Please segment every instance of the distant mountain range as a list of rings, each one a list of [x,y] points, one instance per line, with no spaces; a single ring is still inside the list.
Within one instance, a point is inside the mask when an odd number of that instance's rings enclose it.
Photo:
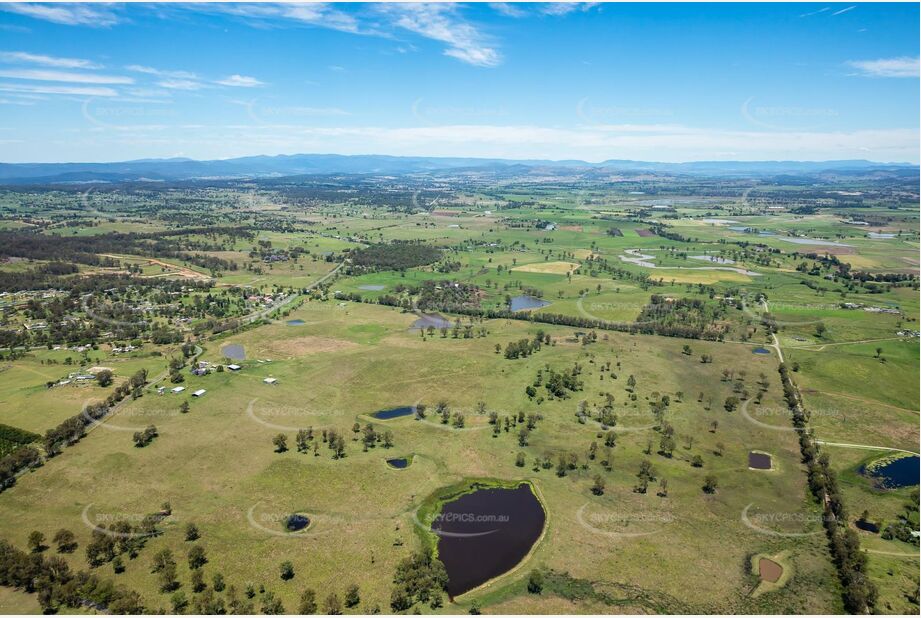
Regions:
[[[196,160],[181,158],[140,160],[104,163],[42,163],[0,164],[0,184],[41,184],[98,182],[179,181],[185,180],[267,178],[306,175],[353,174],[391,175],[435,173],[481,173],[486,172],[532,174],[615,173],[619,172],[716,176],[750,176],[795,175],[837,172],[909,171],[918,169],[917,165],[902,163],[882,163],[863,160],[848,160],[813,162],[803,161],[706,161],[682,163],[649,162],[626,160],[608,160],[597,163],[575,160],[528,160],[471,158],[411,157],[372,155],[299,154],[272,156],[255,156],[218,160]]]

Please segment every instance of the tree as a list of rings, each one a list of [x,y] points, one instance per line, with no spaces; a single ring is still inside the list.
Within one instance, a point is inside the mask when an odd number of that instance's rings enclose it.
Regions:
[[[197,527],[194,523],[188,523],[185,527],[185,541],[194,541],[200,538],[200,533]]]
[[[317,610],[316,595],[315,591],[311,589],[305,589],[301,595],[298,613],[302,615],[306,615],[315,614]]]
[[[74,533],[69,530],[61,528],[56,532],[53,538],[53,542],[57,547],[57,551],[60,553],[71,553],[76,549],[77,545]]]
[[[712,433],[716,433],[719,424],[717,420],[713,420],[710,424],[710,432]]]
[[[684,344],[682,349],[682,353],[685,355],[690,355],[692,354],[692,350],[689,344]]]
[[[705,482],[703,488],[704,493],[712,494],[716,491],[718,484],[716,477],[712,474],[708,474],[705,478]]]
[[[717,456],[722,456],[724,452],[725,448],[724,444],[721,442],[717,442],[715,446],[715,451],[714,451]]]
[[[180,413],[184,413],[182,414],[188,413],[190,409],[190,405],[188,401],[183,401],[180,406],[179,411],[180,409]]]
[[[293,565],[290,561],[283,561],[280,566],[280,576],[282,580],[287,581],[294,577],[295,573]]]
[[[113,383],[114,375],[112,371],[107,369],[105,369],[98,372],[95,377],[98,384],[102,387],[108,387]]]
[[[659,488],[658,495],[661,497],[667,497],[668,493],[668,480],[664,477],[659,480]]]
[[[735,396],[730,396],[726,398],[724,403],[724,407],[727,412],[733,412],[738,406],[740,402],[739,398]]]
[[[176,614],[182,614],[188,606],[189,604],[188,600],[184,592],[178,591],[173,594],[170,600],[173,612]]]
[[[287,451],[287,439],[285,435],[281,433],[276,435],[273,439],[273,444],[275,447],[275,453],[281,453]]]
[[[225,584],[223,576],[221,573],[214,573],[212,581],[212,586],[215,592],[222,592],[225,588]]]
[[[359,587],[355,584],[351,584],[347,589],[345,595],[344,602],[346,607],[350,608],[354,607],[358,605],[360,601]]]
[[[200,568],[207,563],[207,560],[204,548],[198,544],[190,548],[188,554],[188,563],[190,569],[195,570]]]
[[[264,593],[261,610],[264,615],[281,615],[285,613],[284,607],[280,599],[279,599],[270,591]]]
[[[817,337],[822,338],[825,333],[827,329],[827,327],[821,322],[820,322],[816,325],[815,329],[815,333]]]
[[[519,452],[516,456],[516,464],[514,464],[518,467],[524,467],[524,466],[526,462],[525,454],[521,452]]]
[[[529,575],[527,587],[529,593],[534,594],[539,594],[542,592],[544,581],[543,572],[536,570],[532,570]]]
[[[162,592],[170,592],[179,587],[179,583],[177,579],[177,566],[175,562],[170,559],[170,561],[166,562],[160,570],[158,574],[159,587]]]
[[[702,467],[704,463],[702,457],[698,454],[693,456],[691,463],[692,466],[698,468]]]
[[[331,615],[340,615],[342,612],[342,607],[338,595],[334,593],[330,593],[327,597],[324,603],[324,613]]]
[[[593,485],[591,490],[593,494],[598,496],[603,495],[605,487],[605,480],[599,475],[595,475]]]
[[[45,535],[41,532],[36,530],[31,532],[28,537],[28,541],[27,542],[28,546],[33,553],[39,553],[48,548],[45,545]]]
[[[671,458],[675,447],[675,442],[670,436],[666,435],[661,438],[660,443],[660,448],[659,453],[668,458]]]
[[[192,570],[190,581],[193,592],[199,592],[203,591],[206,587],[204,580],[203,571],[199,569]]]

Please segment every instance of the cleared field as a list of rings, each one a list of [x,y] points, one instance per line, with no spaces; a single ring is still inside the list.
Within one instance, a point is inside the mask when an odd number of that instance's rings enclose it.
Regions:
[[[547,274],[566,274],[574,271],[579,268],[579,264],[575,263],[559,261],[549,262],[522,265],[514,267],[512,270],[518,272],[540,273]]]
[[[208,389],[186,415],[177,411],[184,396],[147,394],[36,473],[23,478],[0,499],[0,535],[22,543],[31,528],[50,532],[66,525],[86,544],[90,531],[82,520],[99,521],[112,514],[148,513],[170,500],[174,515],[117,580],[141,591],[152,607],[166,604],[149,569],[149,558],[163,547],[185,556],[181,527],[190,521],[198,524],[209,559],[205,575],[222,572],[233,585],[264,584],[292,609],[303,586],[342,593],[344,571],[361,580],[363,609],[387,608],[393,568],[417,544],[412,515],[422,499],[437,488],[473,476],[534,480],[547,502],[551,527],[529,562],[583,577],[609,584],[647,591],[625,608],[715,611],[838,611],[823,535],[779,537],[748,527],[741,517],[748,504],[764,526],[776,526],[772,513],[812,513],[793,436],[760,429],[719,407],[730,388],[718,378],[720,367],[748,368],[751,376],[774,371],[772,361],[751,354],[747,346],[696,342],[697,351],[711,350],[716,360],[706,365],[680,354],[681,341],[613,334],[588,347],[568,342],[571,329],[547,327],[557,344],[526,359],[512,362],[494,353],[493,345],[533,334],[536,328],[517,322],[486,322],[488,336],[475,339],[423,338],[407,329],[415,317],[390,309],[357,304],[309,303],[293,314],[304,326],[271,325],[220,341],[244,344],[248,354],[242,370],[186,379],[187,390]],[[346,459],[333,460],[324,444],[318,454],[274,453],[270,439],[281,430],[292,439],[296,427],[333,428],[350,437],[354,421],[378,409],[442,399],[468,416],[464,430],[453,430],[434,419],[420,422],[408,418],[377,424],[394,432],[394,448],[364,451],[349,438]],[[655,391],[673,396],[667,419],[676,427],[679,444],[673,457],[650,456],[660,478],[668,478],[668,497],[634,493],[635,475],[655,422],[645,401]],[[595,402],[606,391],[614,392],[619,417],[613,469],[607,473],[584,455],[599,429],[578,423],[572,411],[580,398]],[[751,598],[747,555],[788,550],[799,576],[777,594]],[[567,399],[531,402],[523,392],[541,366],[563,368],[581,363],[584,388]],[[519,447],[514,432],[493,438],[486,418],[475,412],[479,400],[502,415],[534,410],[543,416],[526,447]],[[518,604],[527,567],[444,611],[463,612],[472,601]],[[574,452],[588,465],[559,478],[550,470],[531,470],[532,458]],[[309,512],[316,525],[302,537],[280,536],[282,518],[290,512]],[[773,453],[778,471],[761,475],[747,470],[745,458],[751,448]],[[161,436],[140,450],[131,445],[130,433],[153,420]],[[294,340],[312,353],[260,362],[267,351]],[[415,454],[413,466],[395,473],[383,461],[386,456],[409,452]],[[292,561],[297,576],[288,583],[272,576],[283,559]],[[604,497],[590,494],[591,478],[600,471],[608,482]],[[700,489],[707,472],[719,477],[719,491],[709,496]],[[636,377],[638,401],[630,401],[623,382],[630,373]],[[596,367],[607,359],[618,365],[616,379]],[[775,379],[763,404],[781,404]],[[322,346],[312,336],[351,342],[350,346]],[[529,464],[522,470],[513,463],[517,452],[526,452]],[[652,571],[644,566],[648,555],[656,555],[660,567]],[[209,346],[205,358],[220,359],[219,346]],[[702,469],[689,465],[693,454],[703,457]],[[83,560],[79,551],[68,558],[77,567]],[[711,420],[719,420],[717,434],[708,433]],[[279,381],[274,387],[261,382],[270,375]],[[180,580],[187,583],[189,572],[180,565]],[[30,507],[42,494],[41,512]],[[723,455],[714,455],[716,442],[723,443]],[[697,436],[689,448],[682,435]],[[826,584],[805,595],[819,580]]]

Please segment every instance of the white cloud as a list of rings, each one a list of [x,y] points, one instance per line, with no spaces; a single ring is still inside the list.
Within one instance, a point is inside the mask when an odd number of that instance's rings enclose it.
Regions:
[[[51,56],[26,52],[0,52],[0,61],[11,63],[22,63],[35,64],[60,68],[77,69],[97,69],[102,67],[100,65],[85,59],[55,57]]]
[[[159,86],[171,90],[177,90],[192,91],[199,90],[205,87],[205,85],[198,81],[186,79],[180,79],[166,78],[155,83]]]
[[[176,70],[163,70],[147,66],[133,64],[126,66],[125,69],[130,71],[153,75],[160,77],[167,77],[177,79],[197,80],[198,76],[194,73],[186,71]]]
[[[195,5],[194,10],[205,12],[217,12],[242,18],[262,24],[271,20],[285,19],[306,24],[314,25],[346,32],[358,33],[360,29],[358,21],[353,16],[343,12],[325,3],[250,3],[234,4],[216,3]]]
[[[548,15],[561,16],[577,11],[585,12],[597,5],[597,2],[553,2],[549,3],[541,3],[538,5],[541,13]]]
[[[117,96],[118,93],[113,89],[106,87],[50,85],[14,84],[9,83],[0,83],[0,91],[18,93],[45,94],[54,94],[108,97]]]
[[[858,7],[855,6],[857,5],[853,5],[839,10],[832,13],[832,16],[836,16],[850,11]]]
[[[73,4],[10,3],[0,5],[0,10],[16,13],[43,20],[65,25],[75,25],[95,27],[109,27],[120,22],[120,19],[112,9],[105,5]]]
[[[443,54],[476,66],[487,67],[497,66],[502,60],[498,51],[485,41],[485,37],[478,31],[476,27],[460,18],[454,5],[440,4],[385,4],[378,8],[392,18],[392,25],[430,39],[445,43],[447,47]]]
[[[253,77],[234,74],[216,82],[218,84],[233,87],[246,87],[246,88],[262,86],[264,83]]]
[[[130,84],[135,81],[129,77],[110,75],[104,75],[92,73],[79,73],[64,71],[59,71],[35,69],[13,69],[11,70],[0,70],[0,77],[28,80],[43,81],[50,81],[93,84]]]
[[[909,57],[898,57],[885,59],[850,61],[846,64],[860,71],[861,75],[872,77],[897,77],[918,78],[921,73],[921,64],[918,57],[913,58]]]
[[[514,3],[502,2],[495,2],[488,5],[495,11],[500,14],[508,17],[519,18],[527,16],[527,12]]]

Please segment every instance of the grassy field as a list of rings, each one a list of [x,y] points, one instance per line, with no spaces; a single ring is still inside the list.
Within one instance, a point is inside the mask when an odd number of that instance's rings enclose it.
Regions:
[[[84,551],[95,524],[137,520],[170,502],[172,513],[120,575],[107,563],[94,570],[140,593],[149,609],[170,610],[170,594],[160,592],[150,563],[158,550],[171,549],[179,564],[180,591],[192,597],[184,526],[197,524],[207,556],[206,581],[218,572],[240,591],[249,583],[275,593],[292,613],[304,588],[316,589],[319,600],[357,583],[362,600],[350,613],[388,612],[396,564],[424,546],[417,515],[440,490],[475,478],[531,482],[548,512],[545,534],[520,567],[434,612],[464,613],[476,606],[488,613],[840,613],[843,609],[839,584],[779,383],[777,349],[755,355],[753,347],[773,344],[756,297],[766,296],[781,350],[802,393],[817,440],[852,446],[823,446],[840,478],[851,522],[866,508],[878,520],[893,521],[913,499],[910,489],[875,489],[858,470],[893,449],[918,450],[918,338],[897,331],[918,330],[918,284],[870,289],[848,284],[807,254],[832,246],[789,242],[803,237],[849,245],[836,258],[872,272],[917,272],[917,213],[878,229],[904,232],[896,239],[874,240],[836,215],[765,214],[737,199],[679,198],[671,211],[648,211],[651,197],[601,191],[580,196],[553,188],[511,188],[487,196],[474,194],[428,213],[404,214],[360,204],[286,211],[270,196],[206,195],[227,216],[239,205],[250,215],[288,216],[289,228],[257,231],[252,238],[224,239],[207,254],[238,265],[215,279],[218,291],[237,295],[241,288],[301,290],[344,263],[330,283],[299,296],[299,307],[266,324],[198,341],[204,362],[225,363],[224,346],[237,344],[246,351],[241,370],[194,376],[183,368],[185,392],[157,394],[154,384],[83,438],[0,494],[0,536],[23,548],[32,529],[51,537],[62,526],[75,532],[80,548],[64,558],[75,568],[87,568]],[[590,330],[511,319],[449,318],[473,325],[473,337],[411,329],[417,314],[372,302],[426,282],[447,280],[477,285],[480,308],[506,309],[508,297],[533,293],[549,303],[534,315],[635,322],[654,294],[720,308],[724,342],[599,331],[593,343],[576,333]],[[114,368],[117,383],[142,367],[159,376],[178,348],[146,344],[140,353],[120,357],[107,351],[27,350],[21,358],[0,361],[0,422],[40,434],[111,391],[96,385],[46,387],[82,366]],[[917,586],[918,546],[861,532],[883,613],[917,613],[909,594]],[[340,253],[353,247],[397,240],[421,240],[444,249],[439,264],[359,273]],[[595,420],[578,421],[580,405],[597,412],[609,399],[618,418],[610,471],[588,455],[593,441],[603,450],[605,433]],[[538,377],[577,368],[580,390],[552,398],[541,382],[534,397],[525,391]],[[133,256],[145,276],[208,275],[203,268]],[[535,428],[520,445],[517,422],[495,435],[484,409],[505,417],[540,414]],[[776,585],[765,586],[751,568],[757,556],[774,557],[789,569]],[[651,406],[668,395],[666,419],[675,430],[672,456],[659,453],[661,434]],[[507,359],[501,350],[541,331],[553,340],[526,358]],[[0,588],[0,611],[35,613],[34,597]],[[427,419],[372,420],[375,410],[427,404]],[[393,433],[393,446],[363,449],[356,425]],[[80,235],[134,229],[131,222],[102,220],[72,229]],[[768,384],[761,398],[729,411],[723,403],[743,388],[754,395],[762,378]],[[263,262],[257,248],[304,249],[297,261]],[[463,428],[441,423],[432,412],[440,400],[465,417]],[[718,255],[759,276],[721,270],[689,256]],[[344,435],[346,456],[337,460],[320,437],[325,430]],[[642,461],[649,459],[656,472],[646,494],[634,491]],[[286,533],[282,523],[292,512],[308,515],[311,525],[302,533]],[[539,598],[525,589],[532,568],[547,572],[547,586]],[[310,427],[320,448],[297,453],[294,434]],[[771,470],[749,469],[751,450],[771,454]],[[160,435],[141,449],[132,436],[152,423]],[[629,249],[654,256],[655,268],[623,260]],[[578,463],[558,477],[556,461],[572,454]],[[413,465],[397,471],[385,459],[410,455]],[[281,562],[291,561],[296,575],[287,581],[278,576]],[[272,438],[285,434],[289,450],[276,453]],[[680,240],[647,231],[658,225],[684,237]],[[719,482],[713,494],[702,491],[708,474]],[[591,491],[597,474],[606,484],[602,495]],[[536,219],[554,221],[553,231],[535,228]],[[769,231],[770,237],[729,226]],[[355,293],[369,302],[343,301]]]
[[[741,416],[696,401],[698,391],[720,403],[730,389],[717,378],[721,367],[748,368],[749,376],[773,372],[774,362],[736,344],[694,343],[698,351],[710,350],[716,360],[707,366],[680,354],[681,341],[614,334],[588,347],[569,342],[572,329],[548,328],[556,345],[525,360],[510,361],[494,353],[494,346],[535,332],[519,322],[487,322],[488,336],[474,339],[423,338],[408,329],[414,317],[395,310],[357,304],[309,303],[293,314],[304,326],[269,325],[220,342],[243,344],[248,358],[242,371],[187,378],[187,389],[207,388],[205,397],[192,400],[189,414],[177,412],[183,396],[146,394],[66,453],[23,479],[0,499],[1,535],[22,542],[32,528],[51,533],[62,525],[71,528],[83,545],[91,532],[83,520],[153,512],[166,500],[174,509],[161,534],[116,579],[143,592],[150,605],[167,607],[167,596],[158,593],[148,563],[155,551],[168,546],[180,559],[188,548],[180,529],[188,521],[199,525],[209,558],[206,573],[221,572],[239,588],[252,581],[278,593],[290,609],[305,586],[343,593],[343,572],[352,573],[362,588],[362,610],[388,606],[390,580],[397,561],[418,544],[412,517],[425,495],[470,476],[532,480],[545,498],[549,513],[548,533],[529,561],[580,577],[643,589],[674,611],[837,611],[836,586],[821,534],[780,538],[747,527],[740,516],[748,504],[768,523],[772,513],[799,513],[809,529],[810,505],[793,437],[751,427]],[[355,419],[381,408],[442,400],[468,415],[464,430],[408,418],[379,423],[394,432],[395,447],[364,452],[350,439],[345,460],[332,460],[325,446],[319,455],[272,451],[271,436],[301,427],[333,428],[350,436]],[[598,429],[577,423],[574,412],[577,400],[597,401],[601,392],[613,392],[620,417],[613,467],[604,496],[594,497],[589,490],[597,462],[559,479],[552,470],[531,470],[532,458],[574,450],[583,459]],[[698,436],[689,449],[682,438],[673,458],[650,455],[660,478],[668,478],[668,498],[631,491],[654,421],[644,400],[654,391],[673,395],[669,418],[680,435]],[[788,550],[800,576],[779,592],[754,599],[746,562],[749,554]],[[523,392],[539,367],[569,367],[576,361],[585,366],[583,393],[533,406]],[[485,417],[475,414],[480,400],[502,415],[537,409],[543,416],[527,447],[519,447],[513,432],[493,439]],[[483,591],[481,601],[522,610],[530,600],[520,594],[524,570]],[[296,539],[282,534],[281,521],[288,512],[308,512],[316,525]],[[751,448],[773,453],[778,470],[765,473],[747,471],[746,456]],[[133,447],[130,433],[154,421],[161,436],[143,450]],[[387,468],[384,457],[414,452],[414,464],[402,472]],[[296,578],[286,583],[272,575],[284,559],[295,564]],[[704,474],[713,472],[721,482],[715,495],[701,491]],[[623,383],[629,374],[636,376],[638,400],[630,403]],[[607,360],[619,364],[617,381],[595,368]],[[764,404],[780,405],[774,376]],[[804,594],[809,582],[823,581],[822,594]],[[518,450],[529,455],[525,470],[513,465]],[[644,565],[648,555],[656,555],[660,568],[652,571]],[[701,470],[688,463],[696,453],[705,461]],[[207,348],[205,358],[220,360],[220,350]],[[723,456],[713,455],[717,440],[725,445]],[[275,387],[262,383],[268,375],[279,379]],[[707,430],[712,419],[720,424],[715,435]],[[41,493],[41,513],[30,507]],[[79,551],[68,560],[83,562]],[[644,536],[619,536],[639,530]],[[636,611],[650,608],[638,601]]]

